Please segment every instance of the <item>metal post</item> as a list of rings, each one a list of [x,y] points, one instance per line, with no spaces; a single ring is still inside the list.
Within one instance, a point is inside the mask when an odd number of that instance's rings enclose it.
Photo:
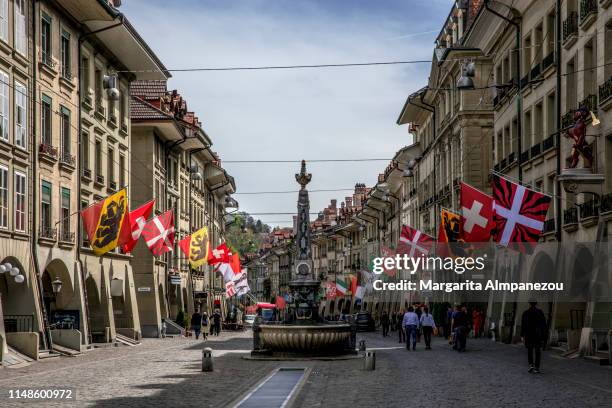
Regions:
[[[202,350],[202,372],[212,372],[213,370],[213,364],[212,349],[209,347],[207,347]]]
[[[364,361],[364,370],[372,371],[375,370],[376,355],[374,351],[367,351],[365,352]]]

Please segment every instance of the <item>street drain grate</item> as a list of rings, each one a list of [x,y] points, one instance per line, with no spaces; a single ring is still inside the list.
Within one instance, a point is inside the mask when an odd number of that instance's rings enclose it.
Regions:
[[[235,407],[246,408],[284,408],[294,393],[305,373],[305,368],[281,368],[257,386],[238,403]]]

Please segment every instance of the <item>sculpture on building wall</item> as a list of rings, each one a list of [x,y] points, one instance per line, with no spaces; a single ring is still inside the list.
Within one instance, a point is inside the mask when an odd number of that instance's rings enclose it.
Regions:
[[[576,168],[580,158],[582,156],[585,168],[591,168],[593,159],[592,146],[587,143],[586,138],[587,119],[591,116],[591,112],[585,108],[580,108],[574,112],[574,118],[575,122],[573,127],[565,134],[565,136],[572,139],[574,143],[572,147],[571,153],[567,160],[569,168]]]

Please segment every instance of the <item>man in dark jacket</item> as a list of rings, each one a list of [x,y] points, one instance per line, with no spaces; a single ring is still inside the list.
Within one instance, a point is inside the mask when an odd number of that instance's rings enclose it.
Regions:
[[[383,337],[384,337],[388,336],[390,321],[388,313],[384,310],[381,316],[382,333]]]
[[[541,349],[543,344],[547,338],[547,331],[548,331],[546,319],[543,312],[536,307],[537,303],[534,299],[529,301],[530,307],[522,314],[521,327],[521,336],[528,352],[528,361],[529,367],[528,372],[533,373],[540,373]],[[535,362],[534,359],[534,353],[535,355]]]

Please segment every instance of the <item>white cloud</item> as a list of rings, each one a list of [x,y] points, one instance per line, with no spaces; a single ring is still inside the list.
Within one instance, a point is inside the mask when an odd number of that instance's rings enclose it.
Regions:
[[[290,70],[174,73],[169,85],[187,98],[189,109],[196,112],[214,143],[213,149],[227,160],[390,157],[410,141],[406,128],[397,126],[395,122],[407,95],[425,84],[429,68],[428,64],[364,67]],[[353,10],[342,18],[320,9],[314,4],[302,4],[294,10],[276,10],[239,3],[217,3],[225,6],[167,8],[167,1],[158,5],[143,1],[130,0],[123,10],[168,68],[282,65],[425,59],[431,58],[433,34],[397,39],[410,33],[435,29],[440,22],[422,22],[414,15],[405,17],[405,22],[396,17]],[[299,164],[228,164],[224,165],[235,178],[239,192],[297,189],[293,174],[299,170]],[[309,188],[347,188],[361,181],[371,186],[388,162],[330,163],[308,165],[314,176]],[[242,209],[250,212],[295,211],[295,195],[236,195]],[[311,209],[315,212],[326,206],[331,198],[342,200],[347,192],[311,194]],[[290,216],[261,216],[265,220],[291,220]]]

